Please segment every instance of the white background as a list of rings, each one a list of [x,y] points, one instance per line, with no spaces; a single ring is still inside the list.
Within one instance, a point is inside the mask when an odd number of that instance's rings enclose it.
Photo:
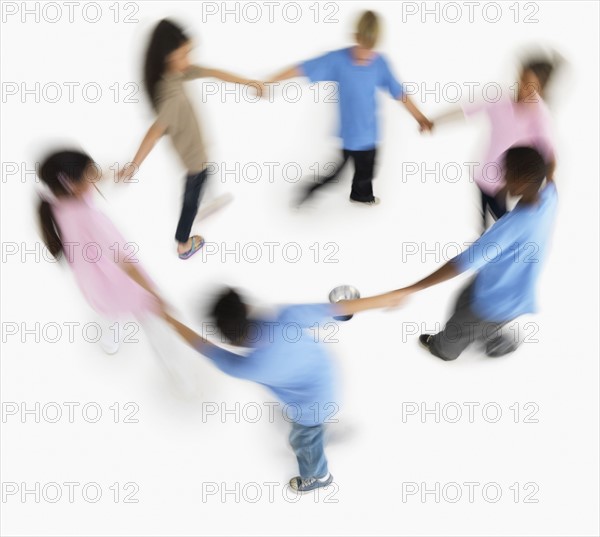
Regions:
[[[2,482],[26,483],[99,482],[104,496],[96,503],[86,502],[77,488],[74,503],[9,495],[1,505],[3,535],[598,535],[598,4],[594,2],[541,2],[521,4],[517,23],[513,2],[501,2],[499,22],[486,22],[481,2],[469,23],[467,6],[456,24],[419,13],[404,16],[401,2],[369,2],[385,23],[381,47],[401,80],[434,85],[469,82],[510,84],[514,80],[517,55],[535,43],[556,48],[568,62],[557,78],[551,100],[557,142],[560,207],[553,240],[539,288],[541,314],[531,317],[538,342],[525,344],[511,357],[492,361],[475,348],[448,364],[419,349],[415,327],[431,330],[445,321],[464,277],[416,295],[403,308],[393,312],[369,312],[341,325],[331,349],[340,368],[341,410],[327,454],[337,487],[331,493],[288,501],[282,495],[283,486],[296,472],[296,461],[287,443],[288,426],[283,420],[235,423],[236,416],[205,416],[203,403],[265,403],[274,399],[260,387],[226,377],[176,341],[173,352],[192,358],[202,386],[197,398],[178,398],[163,376],[142,332],[112,357],[83,339],[80,325],[71,344],[65,328],[57,343],[19,334],[2,338],[2,403],[98,403],[104,412],[99,423],[87,423],[79,412],[54,424],[10,415],[2,425]],[[138,255],[166,297],[193,326],[200,327],[200,313],[216,284],[227,283],[244,287],[259,304],[324,301],[332,286],[350,282],[367,295],[406,285],[434,270],[454,252],[443,245],[473,241],[479,224],[476,189],[465,174],[456,182],[405,174],[406,162],[428,167],[477,160],[486,135],[486,124],[477,121],[440,128],[433,136],[420,136],[410,115],[387,96],[381,95],[382,136],[375,189],[383,204],[372,209],[347,203],[350,175],[300,213],[288,207],[299,186],[281,177],[282,164],[295,161],[308,176],[311,165],[337,159],[336,105],[317,101],[305,80],[298,80],[303,94],[299,102],[236,102],[235,96],[203,96],[203,81],[188,84],[207,141],[210,158],[221,165],[280,162],[271,183],[265,169],[261,180],[215,174],[205,199],[231,192],[235,202],[197,227],[220,253],[177,260],[174,241],[184,171],[166,139],[160,142],[143,165],[137,184],[101,187],[108,201],[99,203],[139,249]],[[17,244],[18,254],[2,257],[2,327],[95,320],[64,264],[53,264],[31,254],[22,260],[22,245],[36,249],[35,179],[21,167],[31,168],[43,149],[63,141],[79,144],[104,168],[131,159],[153,117],[141,90],[133,102],[115,101],[109,86],[140,82],[141,60],[149,31],[161,17],[171,16],[187,25],[196,39],[195,62],[260,79],[296,62],[351,43],[354,20],[366,3],[321,4],[317,23],[313,3],[302,3],[299,22],[287,22],[276,5],[272,24],[265,6],[259,23],[219,14],[203,17],[201,2],[137,2],[136,24],[121,22],[133,9],[122,6],[117,24],[110,3],[102,3],[99,22],[85,22],[80,3],[70,23],[66,6],[58,23],[7,14],[2,26],[2,84],[94,83],[103,91],[98,103],[87,102],[76,88],[72,104],[66,91],[56,104],[32,95],[2,95],[2,244]],[[403,403],[478,403],[473,424],[465,414],[457,424],[402,416]],[[278,248],[271,264],[265,246],[260,262],[221,256],[222,247],[241,250],[248,242],[299,243],[303,257],[296,263],[286,261]],[[460,502],[418,494],[402,500],[403,482],[431,488],[436,484],[479,482],[472,504],[464,487]],[[418,93],[414,98],[431,117],[451,107],[439,95]],[[110,405],[138,404],[137,423],[113,423]],[[114,502],[111,484],[138,483],[137,503]],[[514,423],[511,405],[537,404],[536,423]],[[482,498],[482,485],[497,482],[504,494],[496,504]],[[487,423],[480,409],[491,401],[504,411],[498,423]],[[523,502],[523,485],[537,484],[536,503]],[[335,263],[324,263],[325,243],[336,243]],[[219,487],[219,494],[202,498],[210,482]],[[7,176],[5,163],[17,163],[21,171]],[[522,489],[518,503],[509,488],[517,481]],[[409,243],[418,244],[418,254],[403,256]],[[257,492],[248,483],[260,483],[262,497],[253,504]],[[264,482],[276,483],[272,502]],[[320,260],[314,261],[313,243],[319,243]],[[536,7],[535,22],[522,22]],[[220,497],[223,487],[241,492]],[[322,21],[329,12],[337,22]]]

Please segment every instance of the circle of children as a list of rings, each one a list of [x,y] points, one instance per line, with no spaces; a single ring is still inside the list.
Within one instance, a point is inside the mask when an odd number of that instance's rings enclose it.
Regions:
[[[446,361],[455,360],[468,345],[477,340],[484,342],[486,355],[497,357],[513,352],[519,343],[501,331],[503,325],[535,310],[535,287],[549,239],[558,199],[553,177],[555,162],[551,140],[549,113],[542,96],[553,71],[553,61],[538,59],[522,64],[518,93],[491,103],[475,103],[439,117],[435,123],[477,113],[486,115],[492,128],[484,164],[475,171],[473,179],[480,190],[484,225],[487,210],[496,222],[466,250],[423,279],[404,288],[369,297],[335,303],[289,305],[280,308],[274,318],[255,317],[236,289],[229,288],[220,293],[209,311],[225,342],[244,351],[238,354],[214,344],[173,318],[148,274],[136,263],[121,261],[129,256],[102,255],[94,263],[73,255],[67,260],[86,299],[102,318],[112,322],[125,316],[138,319],[166,369],[178,381],[186,382],[161,345],[154,342],[157,332],[176,333],[226,374],[260,383],[271,391],[281,403],[299,408],[289,439],[298,461],[299,475],[289,481],[293,490],[304,492],[329,485],[333,480],[324,452],[323,435],[327,404],[333,402],[333,370],[327,351],[308,334],[292,344],[269,326],[286,326],[290,321],[306,329],[316,322],[372,309],[397,307],[409,295],[471,270],[475,275],[459,297],[445,328],[437,334],[422,334],[418,341],[432,354]],[[430,131],[435,124],[421,113],[395,78],[384,56],[374,50],[380,30],[377,15],[369,10],[361,15],[356,29],[354,45],[302,62],[272,78],[271,83],[295,77],[307,77],[311,82],[332,81],[338,83],[343,149],[341,162],[335,172],[312,182],[302,190],[297,203],[302,204],[319,188],[332,181],[351,158],[354,163],[350,202],[375,207],[379,201],[373,194],[372,183],[377,144],[376,89],[383,89],[403,104],[417,122],[421,131]],[[166,133],[187,170],[180,218],[175,233],[179,258],[188,260],[205,244],[201,235],[190,235],[207,175],[204,143],[194,110],[184,91],[184,82],[204,76],[251,86],[260,94],[268,83],[252,81],[222,71],[189,64],[191,41],[179,26],[168,20],[161,20],[154,29],[147,50],[144,69],[145,87],[156,116],[132,161],[117,176],[126,181],[142,164],[156,143]],[[94,243],[104,250],[127,244],[114,225],[92,202],[97,173],[93,158],[75,149],[47,155],[39,171],[43,185],[39,213],[43,238],[51,254],[60,258],[66,243]],[[263,324],[270,341],[250,340],[249,333]],[[536,246],[535,262],[518,253],[532,243]],[[514,208],[507,211],[507,195],[521,197]],[[482,170],[501,169],[501,177],[488,178]],[[102,344],[105,351],[116,352],[119,342]],[[323,409],[315,413],[315,403]],[[491,244],[496,255],[489,255]]]

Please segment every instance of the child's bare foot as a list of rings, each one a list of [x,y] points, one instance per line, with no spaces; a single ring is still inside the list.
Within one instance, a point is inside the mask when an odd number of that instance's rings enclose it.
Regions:
[[[202,236],[197,235],[190,237],[187,242],[178,244],[178,254],[180,259],[187,259],[195,253],[201,249],[204,244],[204,240]]]

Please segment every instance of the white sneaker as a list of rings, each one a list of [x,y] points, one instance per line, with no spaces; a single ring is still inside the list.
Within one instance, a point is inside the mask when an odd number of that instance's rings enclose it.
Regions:
[[[120,342],[115,340],[113,334],[110,334],[105,337],[102,337],[99,342],[102,349],[106,354],[111,355],[117,353],[120,347]]]
[[[325,487],[329,486],[333,481],[333,477],[329,471],[326,475],[320,478],[313,477],[307,478],[302,478],[299,476],[292,478],[289,483],[290,487],[295,491],[300,492],[308,492],[314,490],[318,488]]]

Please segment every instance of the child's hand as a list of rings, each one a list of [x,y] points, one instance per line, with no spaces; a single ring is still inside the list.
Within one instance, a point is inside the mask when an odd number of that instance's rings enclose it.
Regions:
[[[419,131],[422,133],[426,132],[430,132],[433,130],[434,124],[433,122],[426,118],[425,118],[418,120],[419,126]]]
[[[267,96],[268,90],[268,89],[264,82],[259,81],[255,80],[250,80],[252,81],[248,81],[247,85],[253,88],[255,92],[256,95],[260,98]]]
[[[393,309],[399,307],[406,299],[410,293],[410,292],[404,289],[401,289],[393,291],[381,295],[382,302],[382,306],[389,309]]]
[[[137,169],[137,166],[133,163],[129,163],[123,167],[118,173],[116,179],[118,180],[115,182],[127,182],[133,176]]]

